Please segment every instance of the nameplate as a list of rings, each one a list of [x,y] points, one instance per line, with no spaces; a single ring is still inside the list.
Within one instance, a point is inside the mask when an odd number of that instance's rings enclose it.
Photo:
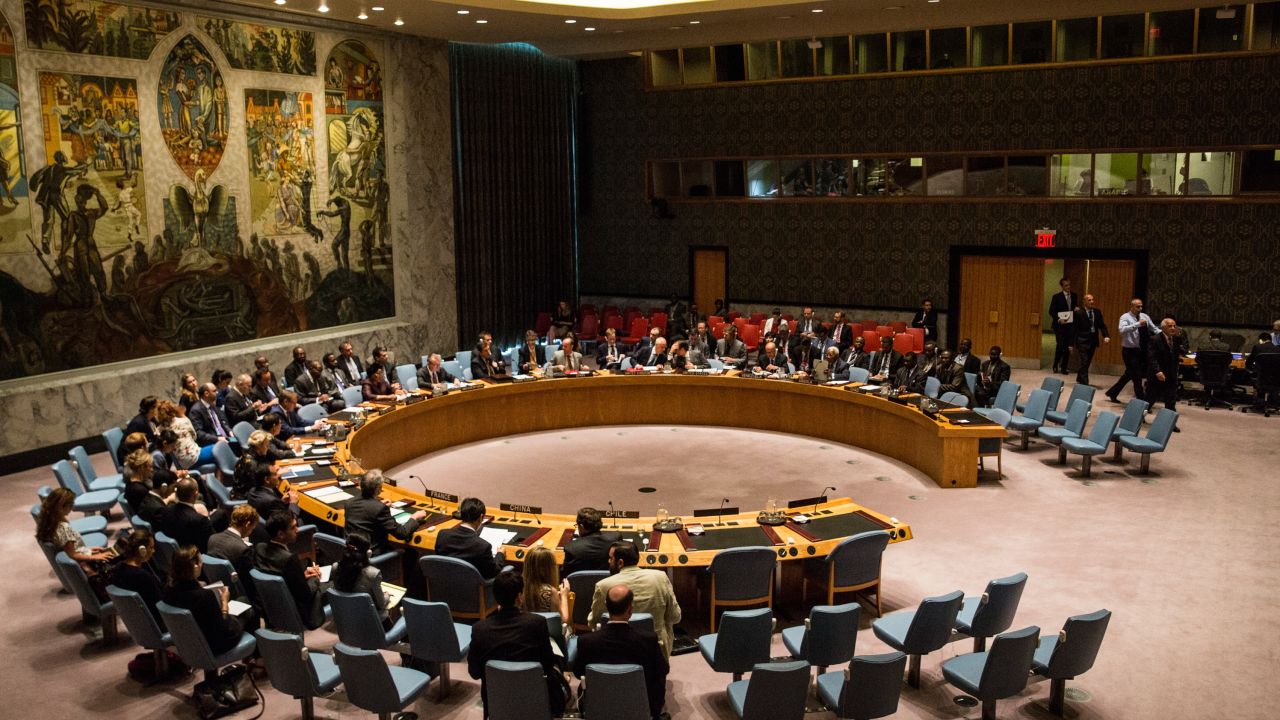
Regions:
[[[500,509],[505,512],[516,513],[521,513],[535,515],[540,515],[542,512],[542,508],[536,506],[504,503],[500,503]]]
[[[735,506],[733,507],[715,508],[696,510],[692,513],[694,517],[710,517],[724,515],[733,515],[739,513],[739,508]]]
[[[824,495],[809,498],[805,498],[789,501],[787,506],[789,510],[799,507],[810,506],[821,504],[827,501],[828,497]]]
[[[641,513],[637,510],[609,510],[601,512],[602,518],[617,519],[638,519]]]
[[[455,504],[459,502],[459,496],[434,490],[426,489],[426,496],[438,500]]]

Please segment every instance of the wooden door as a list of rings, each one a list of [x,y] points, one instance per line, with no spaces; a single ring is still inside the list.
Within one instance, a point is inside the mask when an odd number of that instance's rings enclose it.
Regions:
[[[713,313],[716,299],[728,300],[726,296],[727,284],[727,250],[723,248],[694,248],[690,250],[691,280],[691,298],[703,315]]]
[[[1038,366],[1040,359],[1041,333],[1044,314],[1042,307],[1044,261],[1038,258],[968,256],[962,257],[959,318],[960,338],[972,338],[974,353],[984,357],[992,344],[1001,346],[1006,360],[1021,359]]]
[[[1087,260],[1080,292],[1094,295],[1096,307],[1101,310],[1112,340],[1100,346],[1094,356],[1093,366],[1108,365],[1118,366],[1123,364],[1117,328],[1118,317],[1128,310],[1130,302],[1134,295],[1135,265],[1134,260]]]

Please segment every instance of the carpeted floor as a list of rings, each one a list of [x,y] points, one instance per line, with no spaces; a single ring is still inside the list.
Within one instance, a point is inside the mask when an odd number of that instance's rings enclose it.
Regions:
[[[1277,510],[1280,506],[1273,455],[1280,433],[1280,419],[1184,406],[1179,433],[1145,479],[1133,474],[1136,464],[1097,463],[1092,484],[1077,479],[1078,463],[1066,469],[1056,465],[1056,452],[1039,443],[1023,454],[1006,445],[1003,480],[990,471],[975,490],[940,490],[922,474],[861,450],[798,437],[714,428],[622,427],[527,435],[482,443],[419,459],[395,473],[422,475],[432,487],[568,513],[583,503],[649,512],[661,501],[676,515],[721,503],[756,508],[772,495],[782,502],[835,484],[839,494],[910,523],[916,538],[887,548],[884,568],[886,612],[914,607],[923,597],[956,590],[979,595],[989,579],[1024,570],[1030,577],[1014,626],[1038,625],[1044,634],[1056,633],[1067,616],[1106,607],[1115,613],[1094,669],[1069,685],[1089,699],[1068,702],[1068,717],[1125,720],[1183,718],[1270,718],[1278,654],[1272,641],[1280,631],[1280,615],[1273,606],[1278,582]],[[0,548],[11,561],[0,566],[0,650],[8,658],[0,675],[0,691],[13,716],[54,717],[126,713],[130,718],[195,717],[186,699],[195,680],[144,688],[125,677],[125,664],[140,650],[127,640],[105,648],[82,622],[75,598],[57,593],[57,584],[34,543],[27,510],[38,486],[53,481],[47,469],[6,475],[0,483],[0,505],[8,520],[0,531]],[[675,718],[733,718],[722,691],[730,678],[713,673],[697,654],[674,657],[667,707]],[[943,682],[939,664],[970,647],[964,640],[924,659],[921,690],[903,690],[899,718],[978,718],[981,710],[952,704],[956,690]],[[456,665],[454,692],[445,702],[422,701],[415,706],[424,718],[481,718],[477,685]],[[1046,718],[1047,682],[999,704],[1002,718]],[[267,718],[298,717],[298,703],[265,686]],[[316,703],[318,716],[362,715],[339,694]],[[858,654],[883,652],[865,612]],[[327,649],[336,638],[324,629],[308,634],[308,645]],[[1017,371],[1023,386],[1037,386],[1043,373]],[[1094,410],[1118,409],[1099,394]],[[105,455],[93,459],[102,472],[110,465]],[[703,614],[686,607],[695,628]],[[827,720],[831,712],[806,717]]]

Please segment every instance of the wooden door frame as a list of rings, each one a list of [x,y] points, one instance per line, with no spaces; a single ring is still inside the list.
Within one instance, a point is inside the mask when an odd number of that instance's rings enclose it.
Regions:
[[[724,284],[725,289],[723,298],[726,309],[730,306],[729,291],[730,256],[729,247],[724,245],[689,245],[688,250],[688,274],[686,296],[691,304],[695,302],[695,291],[696,255],[698,251],[723,251],[725,263]],[[705,315],[710,314],[714,309],[714,305],[710,308],[698,308]]]
[[[1148,275],[1149,249],[1099,248],[1041,248],[1029,247],[952,245],[949,249],[949,287],[946,325],[948,338],[958,341],[960,322],[961,265],[965,257],[979,256],[1033,258],[1044,260],[1068,259],[1129,260],[1134,261],[1134,295],[1146,299],[1148,287]]]

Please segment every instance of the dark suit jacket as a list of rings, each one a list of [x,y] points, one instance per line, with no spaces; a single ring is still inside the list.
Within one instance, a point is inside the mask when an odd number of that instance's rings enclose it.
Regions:
[[[471,370],[473,379],[477,380],[503,374],[499,369],[499,365],[492,353],[488,361],[477,354],[473,354],[471,362]]]
[[[798,336],[807,333],[816,334],[821,327],[821,323],[816,317],[807,320],[802,317],[796,319],[792,331],[793,335]]]
[[[429,366],[423,366],[417,373],[420,387],[425,389],[430,388],[433,383]],[[452,382],[456,379],[441,365],[436,371],[436,378],[437,382],[442,384]]]
[[[993,361],[989,359],[982,362],[979,377],[979,387],[984,387],[988,396],[994,398],[1002,384],[1011,378],[1011,366],[1006,362],[1002,360]]]
[[[159,529],[172,538],[181,546],[193,545],[199,548],[202,553],[207,550],[208,540],[213,533],[213,528],[209,518],[202,515],[191,506],[176,502],[169,505],[162,516]]]
[[[652,346],[645,345],[636,350],[632,355],[633,365],[637,367],[650,366],[658,366],[666,364],[668,357],[666,352],[656,354],[652,362],[650,360],[653,350]]]
[[[602,531],[576,538],[564,547],[564,554],[565,558],[563,575],[567,576],[575,572],[591,570],[608,570],[608,552],[612,543],[621,537],[616,533]]]
[[[479,534],[468,526],[459,526],[439,532],[435,548],[436,554],[465,560],[478,570],[481,576],[487,580],[495,577],[499,569],[492,550],[488,542],[480,538]]]
[[[763,369],[767,369],[769,365],[773,364],[784,369],[790,358],[779,350],[772,360],[762,348],[757,355],[757,366]]]
[[[149,491],[141,495],[138,501],[129,500],[132,509],[138,517],[152,525],[153,530],[163,530],[162,520],[168,507],[167,503]],[[141,484],[135,483],[130,483],[130,487]]]
[[[1052,296],[1049,306],[1049,313],[1051,326],[1055,332],[1068,332],[1074,329],[1072,325],[1063,326],[1058,324],[1058,312],[1074,311],[1079,302],[1079,297],[1075,292],[1069,293],[1069,297],[1064,296],[1063,292],[1059,291]]]
[[[923,309],[916,312],[910,324],[913,327],[921,328],[925,330],[925,340],[937,340],[937,310],[930,310],[927,314]]]
[[[345,529],[348,533],[353,530],[360,531],[370,538],[372,550],[376,554],[383,552],[388,548],[387,537],[391,535],[403,541],[407,541],[420,525],[419,521],[411,519],[402,525],[395,520],[389,507],[378,499],[358,497],[346,501],[344,509]]]
[[[851,347],[854,339],[852,329],[848,323],[840,323],[832,326],[828,336],[841,348],[842,353],[850,347]],[[837,328],[839,328],[839,338],[836,342]]]
[[[353,375],[350,371],[348,365],[348,359],[339,355],[337,359],[337,364],[335,372],[340,373],[343,377],[344,381],[349,385],[358,385],[365,374],[365,367],[363,363],[357,355],[353,354],[350,360],[355,362],[357,372]]]
[[[659,644],[656,633],[636,631],[629,623],[609,622],[598,631],[578,636],[577,653],[573,668],[574,675],[584,676],[588,664],[636,664],[643,668],[645,677],[651,717],[658,717],[665,703],[665,683],[669,668],[668,662]],[[607,701],[606,697],[597,700]],[[587,698],[591,697],[588,691]]]
[[[1280,347],[1272,343],[1261,343],[1256,344],[1246,359],[1245,364],[1246,369],[1252,370],[1258,356],[1277,353],[1280,353]]]
[[[201,446],[213,445],[220,437],[216,432],[210,410],[202,401],[197,401],[188,412],[188,418],[191,422],[195,431],[197,444]],[[213,407],[212,412],[216,413],[223,429],[228,434],[222,437],[231,437],[231,431],[233,424],[229,422],[225,413],[220,409]]]
[[[239,640],[242,631],[238,623],[222,613],[220,603],[214,591],[203,588],[197,581],[179,581],[169,588],[164,597],[166,604],[189,610],[209,645],[215,655],[225,653],[235,646]]]
[[[309,372],[299,375],[295,381],[294,388],[299,397],[299,403],[304,405],[315,403],[320,395],[327,394],[331,398],[340,397],[340,390],[329,375],[322,371],[319,379],[314,378]]]
[[[927,376],[918,364],[910,368],[903,366],[898,368],[894,373],[892,383],[894,387],[899,388],[906,392],[923,393],[925,381]]]
[[[255,545],[251,550],[252,566],[261,572],[281,576],[284,580],[293,598],[303,622],[309,630],[320,626],[324,620],[320,602],[321,596],[319,583],[315,578],[306,578],[302,562],[287,548],[273,541]]]
[[[487,704],[487,684],[484,679],[486,663],[490,660],[540,663],[546,676],[552,714],[558,716],[563,709],[565,697],[563,681],[558,668],[545,618],[514,608],[504,608],[475,624],[472,631],[472,641],[467,660],[470,677],[482,681],[482,698]],[[531,710],[531,715],[538,714]]]
[[[872,353],[869,353],[864,350],[855,354],[852,349],[846,352],[842,351],[840,362],[846,370],[850,367],[858,367],[870,370]]]
[[[111,573],[110,583],[122,589],[138,593],[144,603],[161,629],[165,626],[156,606],[163,596],[163,590],[154,573],[145,567],[135,567],[123,562],[118,562]]]
[[[140,414],[133,417],[126,426],[124,433],[126,437],[130,434],[137,432],[141,432],[147,437],[148,447],[154,446],[156,442],[156,438],[150,422],[144,415]],[[123,442],[121,445],[121,452],[123,452]],[[123,456],[117,458],[123,461]]]
[[[620,343],[615,342],[613,346],[613,352],[616,359],[611,364],[608,360],[609,350],[609,346],[607,342],[602,342],[597,345],[596,353],[597,367],[601,369],[616,369],[626,355],[625,351]]]
[[[952,361],[949,366],[936,368],[934,373],[940,382],[939,395],[948,392],[959,392],[968,399],[970,408],[974,405],[974,396],[964,376],[964,368]]]
[[[250,400],[256,400],[265,404],[274,399],[278,399],[280,395],[280,390],[273,374],[267,387],[265,388],[255,383],[252,387],[250,393]]]
[[[530,351],[528,345],[521,345],[518,350],[518,364],[519,372],[523,373],[528,372],[530,368],[528,367],[531,362],[536,362],[539,367],[545,364],[548,360],[542,346],[535,346],[533,350],[533,360],[530,359]]]
[[[248,504],[255,508],[263,519],[270,518],[271,513],[280,510],[289,510],[289,505],[285,503],[277,490],[259,484],[249,489],[245,495]]]
[[[1173,348],[1162,332],[1151,339],[1148,348],[1148,365],[1150,378],[1154,379],[1158,372],[1164,373],[1166,382],[1176,382],[1178,378],[1178,368],[1180,359],[1177,349],[1177,339],[1173,338]]]
[[[257,419],[257,412],[252,406],[252,398],[241,394],[233,387],[226,396],[225,409],[225,415],[230,424],[229,429],[239,422],[255,423]]]
[[[1082,308],[1074,314],[1074,324],[1073,329],[1075,344],[1080,345],[1085,345],[1096,348],[1100,344],[1099,335],[1109,338],[1109,332],[1101,312],[1098,308],[1094,308],[1090,311]],[[1093,329],[1090,328],[1090,314],[1093,314]]]
[[[878,375],[881,369],[884,357],[883,351],[877,351],[871,354],[869,362],[868,369],[873,376]],[[890,377],[896,374],[902,362],[902,355],[896,351],[890,350],[889,355]]]
[[[285,384],[292,387],[296,383],[296,379],[302,375],[307,374],[306,361],[300,361],[294,360],[284,368],[283,375]]]
[[[209,536],[207,553],[208,555],[229,561],[239,576],[240,583],[244,587],[250,598],[256,598],[249,572],[252,567],[251,547],[233,530],[229,528]]]
[[[957,355],[957,364],[961,365],[964,372],[972,373],[976,375],[981,371],[982,359],[971,352],[966,357],[964,363],[959,363]]]

